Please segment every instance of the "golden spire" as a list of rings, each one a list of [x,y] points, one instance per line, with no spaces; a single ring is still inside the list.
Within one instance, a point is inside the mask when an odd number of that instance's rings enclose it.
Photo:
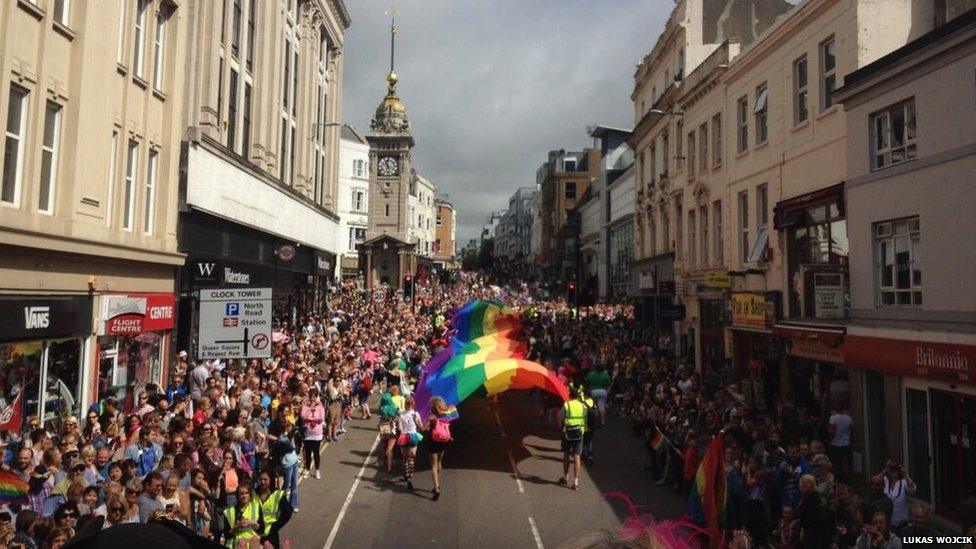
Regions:
[[[396,10],[396,6],[391,6],[387,13],[391,16],[391,23],[390,32],[391,40],[390,63],[390,71],[386,79],[389,86],[389,93],[395,93],[395,88],[397,81],[397,76],[395,72],[395,38],[397,30],[395,22]]]

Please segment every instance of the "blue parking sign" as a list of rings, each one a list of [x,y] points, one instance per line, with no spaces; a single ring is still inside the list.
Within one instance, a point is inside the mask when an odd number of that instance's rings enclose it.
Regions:
[[[229,302],[225,304],[225,310],[226,308],[225,314],[228,316],[235,316],[239,315],[239,303],[235,302]]]

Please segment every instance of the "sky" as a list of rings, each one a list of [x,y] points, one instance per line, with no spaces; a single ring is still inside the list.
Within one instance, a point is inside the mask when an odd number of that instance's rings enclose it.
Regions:
[[[519,186],[534,186],[536,170],[552,149],[576,150],[592,144],[585,127],[598,124],[627,128],[634,126],[631,94],[636,63],[651,49],[673,6],[673,0],[391,0],[344,0],[353,21],[345,36],[343,77],[342,120],[366,135],[374,111],[386,92],[385,78],[389,70],[389,9],[395,4],[397,21],[396,70],[399,80],[397,91],[405,105],[416,145],[412,152],[415,169],[438,185],[438,193],[446,196],[458,211],[458,248],[479,234],[490,212],[507,208],[508,199]]]

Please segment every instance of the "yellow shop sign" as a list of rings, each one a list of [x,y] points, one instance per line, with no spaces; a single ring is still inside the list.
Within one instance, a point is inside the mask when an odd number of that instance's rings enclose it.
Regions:
[[[727,271],[716,271],[712,272],[706,273],[706,287],[710,288],[723,289],[731,288],[731,277]]]
[[[750,293],[733,293],[731,296],[731,315],[732,325],[736,326],[754,328],[765,328],[766,324],[766,300],[764,294]]]

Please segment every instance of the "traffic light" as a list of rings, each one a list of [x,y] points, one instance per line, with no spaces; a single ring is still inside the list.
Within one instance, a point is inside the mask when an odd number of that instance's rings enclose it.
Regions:
[[[567,284],[567,301],[569,305],[574,306],[576,305],[577,298],[576,289],[576,285],[575,281],[568,281]]]
[[[412,301],[413,295],[413,275],[407,274],[403,276],[403,291],[404,299],[408,301]]]

